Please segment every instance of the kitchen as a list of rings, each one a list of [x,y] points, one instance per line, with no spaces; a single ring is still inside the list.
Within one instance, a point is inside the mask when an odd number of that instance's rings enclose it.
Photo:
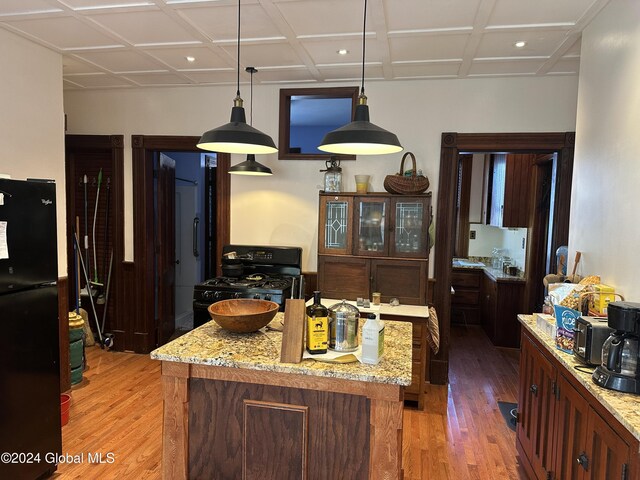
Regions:
[[[638,260],[620,252],[633,252],[633,238],[637,238],[637,224],[620,220],[634,217],[632,195],[639,176],[632,155],[638,146],[628,108],[638,96],[636,63],[623,55],[608,55],[614,47],[599,40],[609,35],[622,39],[618,47],[637,59],[637,33],[626,23],[637,17],[630,2],[611,2],[592,20],[583,37],[580,77],[567,75],[400,81],[403,95],[398,95],[397,82],[367,82],[373,121],[393,130],[417,157],[425,174],[431,179],[433,194],[438,192],[438,159],[442,131],[474,132],[577,131],[569,235],[569,250],[586,252],[581,266],[585,272],[598,272],[608,282],[619,286],[629,299],[640,298],[634,275]],[[228,120],[229,87],[119,89],[65,92],[63,100],[61,57],[4,31],[2,46],[7,49],[7,64],[24,69],[12,79],[11,89],[1,91],[7,117],[15,120],[2,140],[7,158],[24,159],[20,164],[4,165],[2,169],[16,178],[35,177],[55,178],[60,185],[64,177],[64,148],[61,123],[63,101],[70,134],[124,134],[125,179],[131,164],[130,138],[133,133],[195,135]],[[277,173],[266,183],[253,178],[232,181],[231,240],[238,244],[304,245],[303,270],[316,271],[318,191],[309,187],[319,183],[324,162],[279,161],[274,157],[263,160]],[[399,157],[370,158],[344,163],[345,190],[354,191],[353,175],[365,172],[372,174],[371,190],[381,192],[384,176],[397,168]],[[254,124],[277,138],[278,85],[256,85]],[[125,262],[135,262],[131,183],[124,183]],[[65,277],[66,273],[63,232],[59,242],[59,277]],[[33,126],[39,127],[40,142],[29,141]],[[38,59],[36,75],[32,61],[26,66],[22,55]],[[626,32],[636,41],[628,43],[617,32]],[[606,214],[609,204],[617,207],[615,216]],[[388,118],[404,119],[395,129]],[[58,205],[64,204],[63,192],[58,190]],[[58,224],[64,224],[64,212],[58,212]],[[263,210],[256,212],[254,206],[260,204]],[[95,111],[106,112],[96,118]],[[598,229],[592,229],[596,217]]]

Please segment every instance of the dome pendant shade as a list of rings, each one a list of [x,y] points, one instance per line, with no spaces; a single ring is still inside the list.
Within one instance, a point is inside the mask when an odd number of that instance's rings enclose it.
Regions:
[[[374,124],[369,121],[369,114],[368,105],[361,103],[356,106],[354,121],[342,127],[327,133],[324,137],[318,149],[327,152],[336,154],[363,155],[371,155],[396,153],[402,151],[403,149],[396,135]]]
[[[255,160],[255,156],[253,154],[249,154],[246,161],[240,163],[230,168],[229,171],[230,174],[243,175],[264,176],[268,176],[273,174],[271,169],[261,164]]]
[[[246,123],[245,109],[242,106],[242,100],[238,101],[236,98],[235,105],[232,109],[230,122],[226,124],[208,131],[203,134],[197,145],[200,148],[204,150],[226,153],[247,154],[268,154],[278,152],[275,144],[271,137]]]

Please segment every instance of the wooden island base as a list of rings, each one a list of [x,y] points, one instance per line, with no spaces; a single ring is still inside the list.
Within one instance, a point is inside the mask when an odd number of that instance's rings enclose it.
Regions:
[[[402,441],[403,386],[307,375],[162,361],[162,373],[164,404],[163,435],[163,479],[245,479],[249,480],[326,479],[402,479]]]

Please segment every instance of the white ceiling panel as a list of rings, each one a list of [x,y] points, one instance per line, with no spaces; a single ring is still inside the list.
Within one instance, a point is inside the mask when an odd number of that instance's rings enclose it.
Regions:
[[[325,64],[361,63],[362,59],[362,42],[361,38],[356,38],[348,37],[343,39],[336,38],[317,40],[301,41],[302,46],[309,54],[316,65]],[[366,43],[366,62],[381,62],[380,48],[377,39],[368,36]],[[336,52],[344,48],[349,52],[345,55],[341,55]]]
[[[347,33],[362,33],[363,2],[359,0],[303,0],[291,2],[278,2],[277,6],[296,36],[321,35]],[[369,10],[367,19],[371,19],[371,10]],[[370,26],[366,30],[371,31]]]
[[[82,48],[91,48],[108,46],[113,45],[121,45],[119,41],[106,35],[101,32],[86,25],[78,19],[71,17],[54,17],[54,18],[19,21],[13,22],[6,22],[11,26],[19,30],[43,41],[60,50]]]
[[[470,68],[469,75],[488,75],[499,74],[503,75],[518,74],[535,74],[542,65],[544,60],[514,60],[512,61],[474,61]]]
[[[563,58],[558,61],[555,65],[551,67],[549,73],[556,73],[579,74],[579,58],[572,57],[574,58]]]
[[[112,72],[118,73],[139,71],[166,70],[166,67],[155,61],[137,52],[123,50],[121,51],[99,52],[87,52],[75,54],[77,57],[99,66]]]
[[[66,77],[66,79],[85,88],[123,87],[131,86],[131,82],[126,81],[123,77],[118,77],[106,74],[98,74],[96,75],[73,75]]]
[[[238,0],[0,0],[0,27],[62,54],[64,88],[82,89],[157,85],[235,84],[237,14]],[[368,3],[366,49],[367,81],[419,78],[537,75],[578,75],[581,32],[610,0],[373,0]],[[241,76],[245,83],[249,78],[243,67],[251,65],[261,70],[254,83],[321,83],[329,80],[359,83],[361,55],[363,0],[242,0],[241,25]],[[513,45],[519,39],[528,43],[519,50]],[[343,48],[350,52],[342,57],[336,52]],[[193,63],[188,62],[186,56],[196,57]]]
[[[7,16],[25,14],[32,14],[44,12],[48,12],[52,13],[58,11],[58,12],[63,11],[59,8],[51,5],[51,3],[44,0],[2,0],[0,3],[0,16]]]
[[[211,49],[204,47],[181,47],[179,48],[157,48],[144,50],[150,55],[158,59],[176,70],[186,69],[193,70],[191,69],[235,68],[235,63],[230,59],[224,59],[215,53]],[[187,61],[187,57],[192,57],[196,60],[192,62]]]
[[[301,65],[303,62],[292,47],[287,43],[263,44],[257,45],[249,44],[241,46],[241,64],[258,68],[266,66],[280,66]],[[222,48],[233,58],[236,58],[236,46],[226,46]]]
[[[476,57],[484,58],[499,57],[507,57],[550,56],[566,37],[566,32],[559,30],[537,30],[539,31],[505,32],[495,32],[485,33],[482,37],[476,53]],[[514,44],[518,41],[525,41],[526,45],[521,48],[517,48]]]
[[[159,85],[182,85],[180,84],[188,85],[192,83],[181,76],[169,73],[146,73],[142,74],[127,74],[122,76],[140,85],[154,86]]]
[[[537,0],[533,1],[519,0],[497,0],[492,12],[489,22],[489,26],[545,24],[566,23],[575,23],[589,7],[593,4],[595,0]]]
[[[232,99],[235,92],[236,76],[236,70],[231,71],[191,72],[180,72],[197,84],[234,84],[234,91],[229,93],[230,99]],[[253,83],[257,83],[255,79]],[[241,81],[242,83],[242,76]]]
[[[193,8],[181,10],[181,15],[215,41],[220,40],[237,40],[237,7],[231,6],[224,6],[212,7],[203,8]],[[274,24],[271,19],[260,5],[243,5],[241,12],[241,39],[282,37],[282,34]]]
[[[390,38],[389,43],[391,54],[393,61],[407,61],[424,60],[463,58],[468,35],[414,35],[416,36]]]
[[[159,11],[147,11],[143,12],[136,11],[93,15],[89,18],[126,39],[130,43],[135,45],[164,44],[200,41],[198,37],[189,32],[164,13]]]
[[[473,25],[480,0],[405,0],[401,1],[393,0],[384,0],[384,7],[387,18],[387,26],[390,31],[411,30],[446,29],[450,28],[469,27]]]
[[[413,78],[437,76],[457,76],[460,65],[461,62],[452,62],[437,64],[432,63],[424,64],[409,64],[393,65],[393,74],[394,78]]]

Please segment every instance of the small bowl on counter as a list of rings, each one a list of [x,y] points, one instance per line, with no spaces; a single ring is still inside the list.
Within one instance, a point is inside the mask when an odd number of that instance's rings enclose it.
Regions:
[[[279,305],[275,302],[258,299],[229,299],[217,302],[209,306],[208,310],[211,317],[220,327],[228,331],[236,333],[250,333],[256,331],[270,323],[275,316],[279,309]]]

